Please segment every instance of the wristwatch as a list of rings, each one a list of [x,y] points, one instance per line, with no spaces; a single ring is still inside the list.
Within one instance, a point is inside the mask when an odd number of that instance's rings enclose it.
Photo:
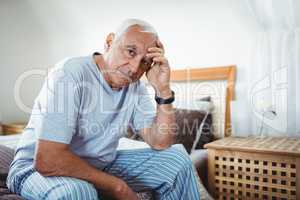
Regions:
[[[155,101],[158,102],[156,103],[160,105],[163,104],[172,104],[170,103],[174,102],[175,98],[175,94],[174,91],[171,90],[172,95],[171,97],[166,99],[159,97],[156,95],[155,96]]]

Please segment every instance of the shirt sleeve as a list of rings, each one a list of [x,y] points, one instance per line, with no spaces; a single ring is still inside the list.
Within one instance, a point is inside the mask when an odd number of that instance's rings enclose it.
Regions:
[[[156,111],[155,106],[153,101],[151,101],[151,98],[154,98],[149,93],[144,83],[140,83],[137,90],[138,100],[133,112],[132,121],[131,127],[135,134],[136,133],[137,133],[142,129],[150,127],[154,121],[156,117]]]
[[[77,119],[80,99],[79,92],[80,94],[78,85],[71,76],[61,69],[58,70],[55,70],[49,74],[35,103],[35,109],[32,114],[35,115],[34,126],[37,137],[39,139],[47,140],[61,143],[70,144],[71,141],[76,129]]]

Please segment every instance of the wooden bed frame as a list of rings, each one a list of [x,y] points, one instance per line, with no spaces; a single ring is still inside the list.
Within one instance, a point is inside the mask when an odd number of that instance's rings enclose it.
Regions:
[[[231,65],[227,66],[222,66],[203,68],[192,68],[180,70],[172,70],[171,73],[171,80],[172,82],[177,81],[186,81],[184,82],[193,81],[199,81],[225,80],[227,81],[226,90],[226,101],[225,105],[226,105],[225,111],[224,136],[227,137],[231,135],[231,126],[230,105],[230,101],[234,100],[234,94],[236,75],[236,66],[234,65]]]

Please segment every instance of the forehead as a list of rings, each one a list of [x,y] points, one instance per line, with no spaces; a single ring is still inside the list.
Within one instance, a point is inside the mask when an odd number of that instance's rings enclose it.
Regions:
[[[148,48],[157,46],[156,45],[156,42],[157,38],[153,33],[145,32],[143,32],[139,26],[132,26],[134,27],[130,27],[124,34],[121,39],[121,44],[124,46],[130,46],[134,47],[139,51],[147,51]]]

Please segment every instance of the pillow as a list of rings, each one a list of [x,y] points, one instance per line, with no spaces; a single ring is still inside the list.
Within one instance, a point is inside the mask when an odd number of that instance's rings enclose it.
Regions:
[[[9,190],[6,187],[6,179],[8,174],[9,168],[14,156],[14,150],[7,147],[3,145],[0,145],[0,199],[14,200],[18,200],[22,199],[17,195],[11,194]]]
[[[198,99],[195,99],[197,100],[191,103],[195,105],[192,107],[195,109],[191,109],[188,111],[195,113],[199,112],[198,113],[195,119],[193,116],[189,116],[189,114],[185,114],[182,117],[185,120],[190,121],[189,124],[184,122],[183,127],[183,132],[178,132],[184,136],[178,138],[182,138],[182,141],[178,141],[182,143],[183,143],[188,152],[190,153],[196,149],[203,149],[204,144],[205,144],[213,140],[212,127],[212,116],[210,113],[213,111],[214,107],[210,96],[209,96]],[[192,140],[193,140],[193,142],[192,147],[190,143],[188,145],[187,143]],[[188,131],[188,136],[185,132]],[[177,124],[179,124],[178,121]],[[183,110],[185,109],[180,109]]]
[[[195,139],[195,146],[196,147],[192,148],[192,151],[196,149],[203,149],[205,144],[213,141],[214,139],[213,133],[213,129],[212,122],[213,124],[212,115],[210,114],[208,115],[207,116],[205,120],[204,118],[204,124],[203,122],[202,127],[199,128],[197,134],[199,134],[198,138]]]
[[[183,144],[189,154],[192,151],[193,145],[195,146],[194,149],[199,149],[203,148],[203,145],[213,140],[212,129],[212,115],[207,113],[203,111],[182,109],[176,108],[175,109],[176,127],[175,131],[176,137],[175,143]],[[144,141],[139,134],[134,134],[134,133],[129,126],[126,137],[140,141]],[[200,138],[199,138],[195,145],[194,143],[197,138],[197,133],[200,134]],[[200,131],[199,129],[202,123],[202,128]]]
[[[193,109],[189,109],[175,108],[176,126],[176,139],[175,143],[183,144],[189,154],[196,149],[203,149],[204,144],[213,141],[212,126],[212,117],[211,113],[214,107],[211,101],[211,97],[209,96],[198,99],[194,102],[194,107],[195,105],[197,110]],[[135,134],[129,126],[126,134],[125,132],[125,137],[136,140],[143,141],[143,140],[139,134]]]
[[[193,110],[181,109],[175,108],[176,124],[177,124],[176,135],[176,142],[174,143],[179,143],[183,144],[186,149],[188,153],[191,153],[193,146],[193,144],[195,149],[203,148],[203,141],[199,139],[199,141],[195,143],[195,141],[197,138],[197,133],[199,133],[201,138],[202,133],[204,130],[206,135],[212,135],[211,127],[212,127],[212,115],[203,111]],[[201,125],[202,123],[202,130],[199,129]]]
[[[14,150],[11,149],[5,146],[1,145],[0,146],[0,181],[5,181],[9,170],[9,167],[13,159],[14,155]]]

